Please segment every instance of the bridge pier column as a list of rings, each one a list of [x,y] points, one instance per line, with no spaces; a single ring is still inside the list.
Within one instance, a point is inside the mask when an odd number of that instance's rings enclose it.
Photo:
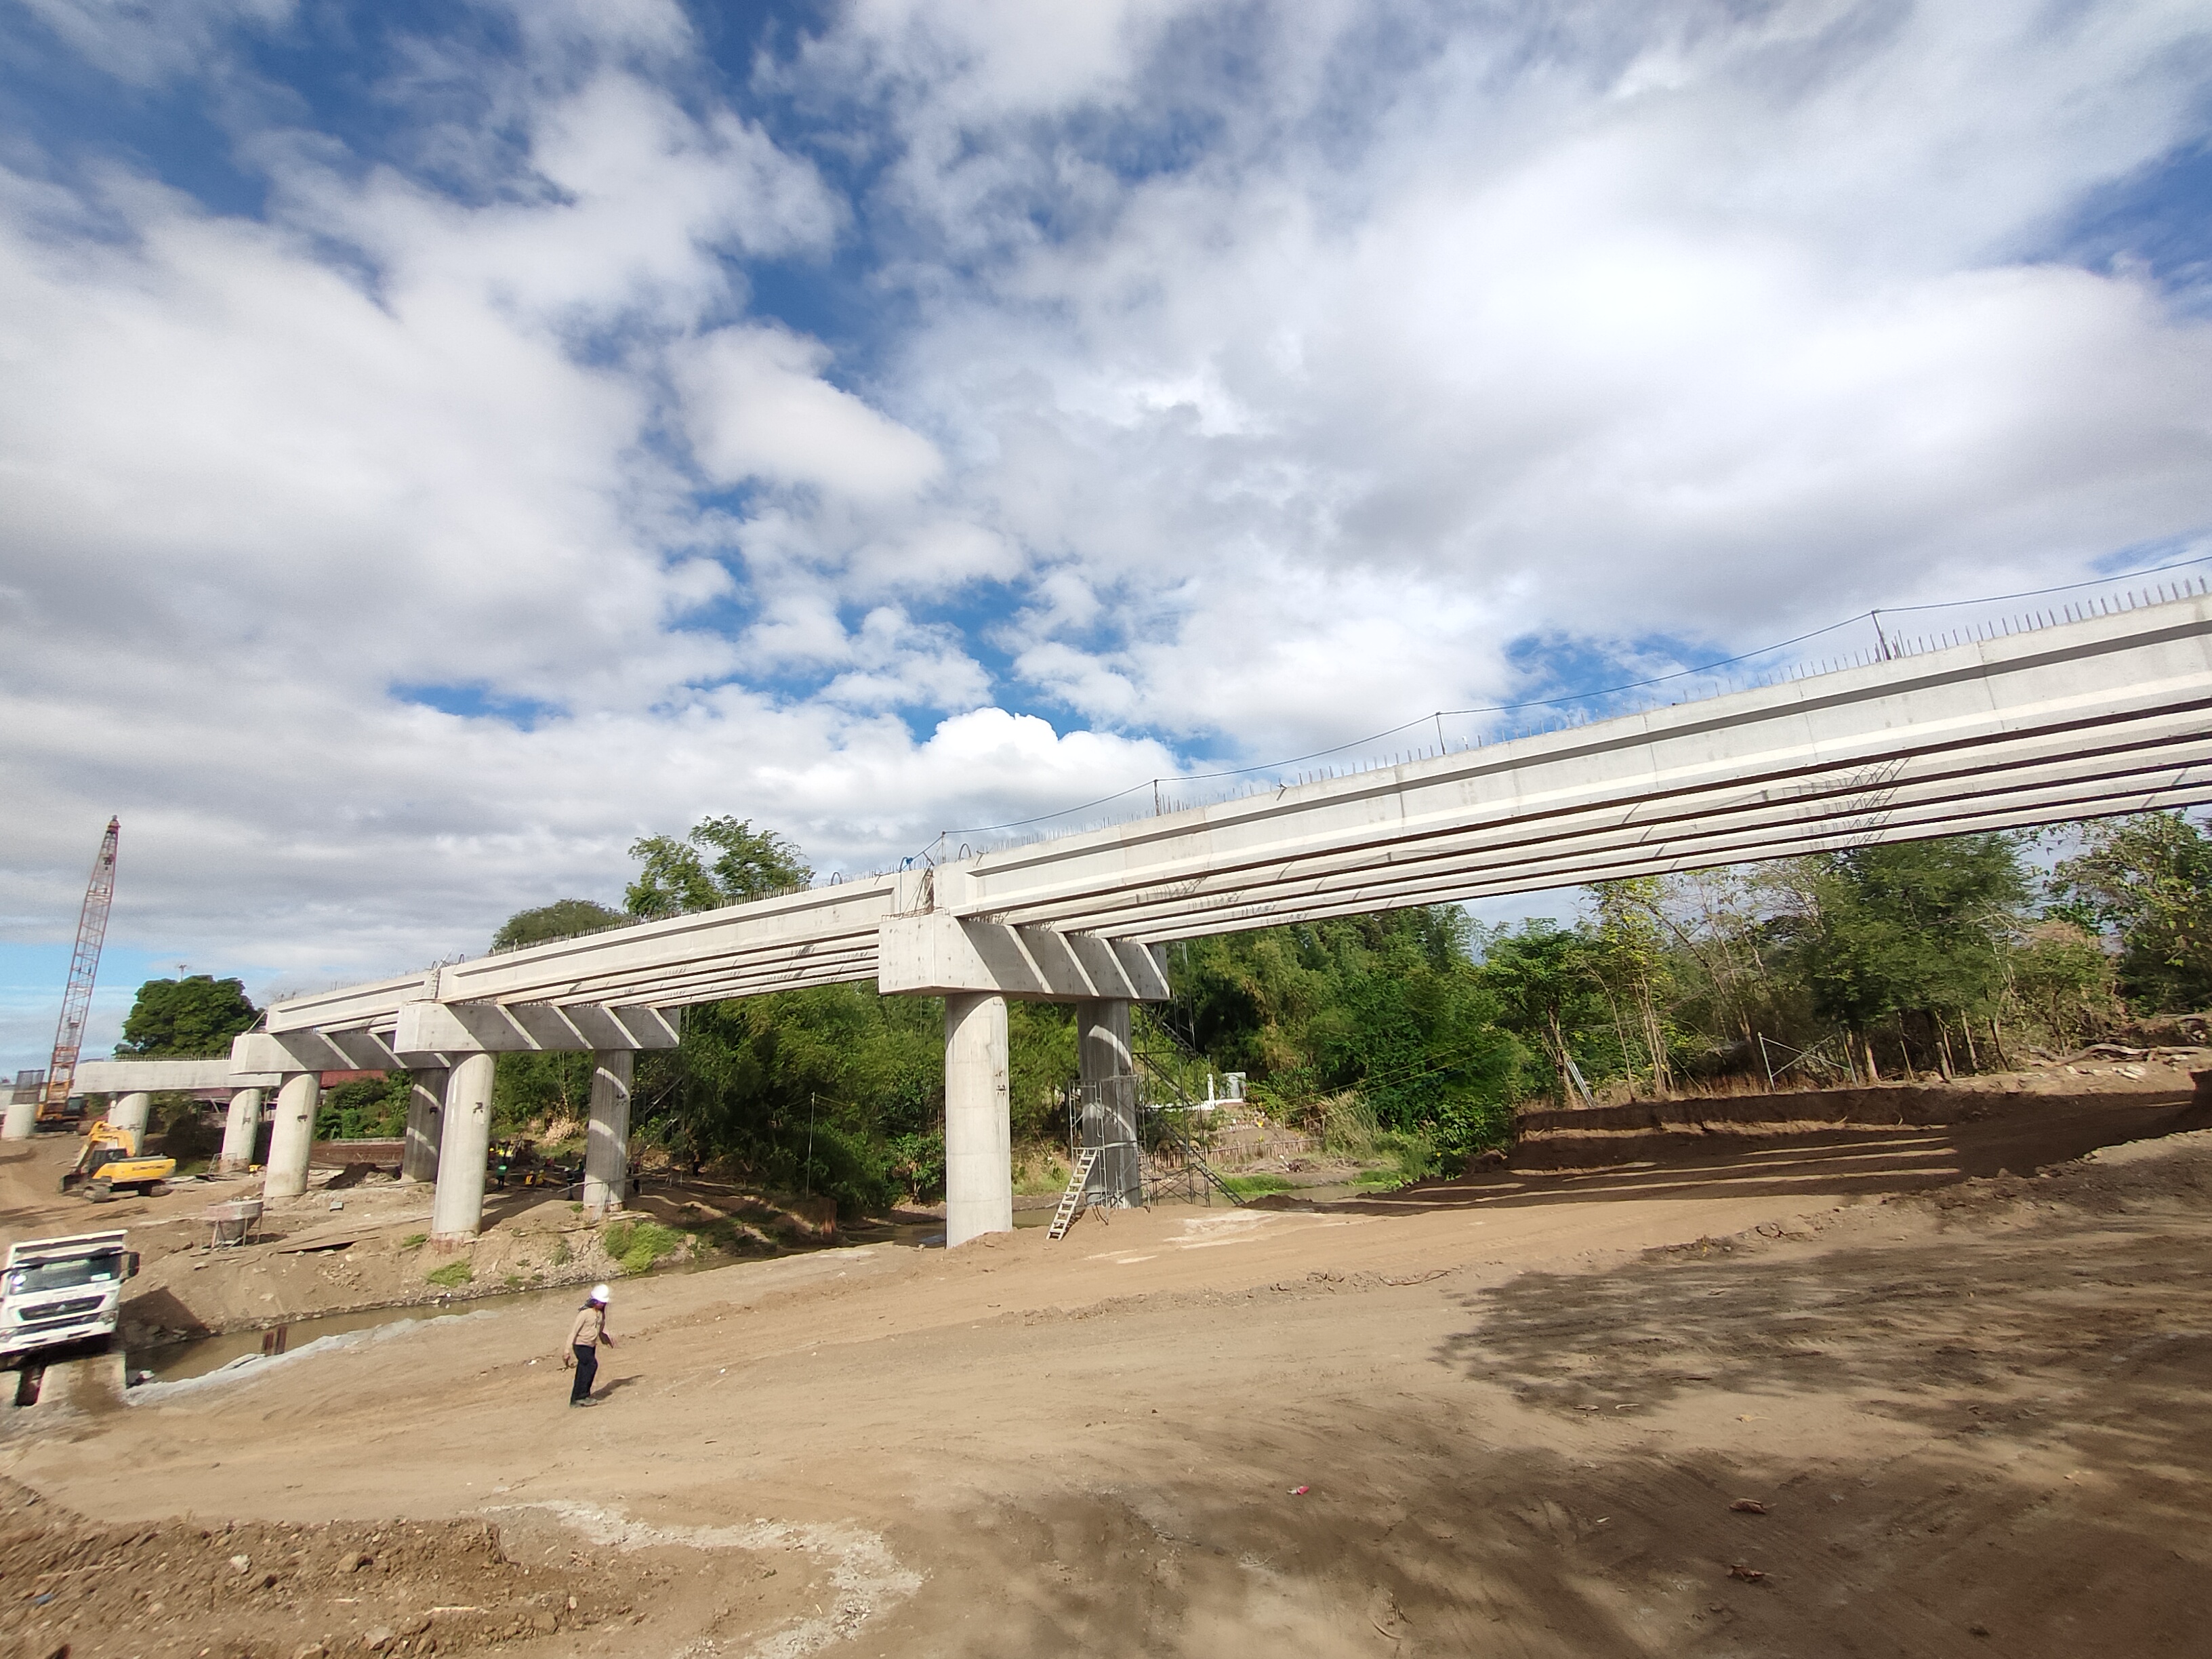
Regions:
[[[595,1053],[595,1067],[591,1091],[582,1196],[586,1217],[594,1220],[624,1209],[628,1190],[628,1138],[635,1056],[630,1050],[604,1050]]]
[[[264,1091],[257,1086],[234,1090],[228,1103],[223,1140],[216,1167],[222,1172],[243,1172],[250,1167],[261,1116]]]
[[[305,1191],[313,1138],[313,1120],[319,1103],[320,1075],[314,1072],[289,1073],[283,1076],[271,1117],[272,1127],[268,1162],[264,1171],[264,1198],[278,1199],[299,1195]]]
[[[1090,1184],[1095,1200],[1126,1208],[1143,1202],[1142,1168],[1138,1140],[1138,1101],[1131,1042],[1132,1003],[1125,999],[1085,999],[1076,1003],[1083,1145],[1104,1148]]]
[[[474,1052],[453,1066],[447,1082],[430,1235],[434,1242],[453,1244],[469,1242],[480,1232],[486,1176],[495,1065],[493,1054]]]
[[[150,1092],[133,1091],[120,1095],[110,1108],[106,1120],[112,1127],[135,1132],[143,1138],[150,1114]]]
[[[27,1100],[18,1101],[10,1097],[5,1107],[4,1120],[0,1120],[0,1139],[16,1140],[30,1139],[35,1133],[39,1097],[43,1090],[43,1085]]]
[[[955,993],[945,995],[945,1115],[946,1246],[956,1247],[983,1235],[1012,1230],[1008,1030],[1006,998],[994,993]]]
[[[410,1072],[411,1083],[400,1175],[402,1183],[434,1182],[439,1170],[441,1118],[449,1073],[442,1067]]]

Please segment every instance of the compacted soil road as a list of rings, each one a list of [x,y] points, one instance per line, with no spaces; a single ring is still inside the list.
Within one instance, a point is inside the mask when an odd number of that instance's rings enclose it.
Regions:
[[[0,1642],[36,1656],[476,1652],[611,1655],[2201,1655],[2212,1613],[2212,1132],[2187,1133],[2179,1102],[1989,1125],[2009,1174],[1980,1174],[1974,1127],[1727,1145],[1633,1171],[1495,1175],[1370,1203],[1089,1216],[1057,1244],[1033,1229],[951,1252],[876,1245],[617,1284],[598,1407],[568,1408],[557,1310],[505,1308],[342,1338],[98,1409],[0,1413]]]

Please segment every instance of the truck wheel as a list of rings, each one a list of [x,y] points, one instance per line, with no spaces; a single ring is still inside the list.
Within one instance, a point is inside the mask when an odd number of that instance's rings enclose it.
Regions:
[[[106,1180],[96,1179],[86,1184],[85,1194],[88,1200],[97,1203],[108,1201],[112,1198],[113,1190],[112,1183]]]

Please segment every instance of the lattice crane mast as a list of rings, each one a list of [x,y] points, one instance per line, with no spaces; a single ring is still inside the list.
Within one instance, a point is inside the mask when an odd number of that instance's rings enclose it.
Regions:
[[[65,1119],[112,899],[120,820],[111,817],[93,868],[82,906],[55,1044],[37,1115],[39,1122],[50,1122]]]

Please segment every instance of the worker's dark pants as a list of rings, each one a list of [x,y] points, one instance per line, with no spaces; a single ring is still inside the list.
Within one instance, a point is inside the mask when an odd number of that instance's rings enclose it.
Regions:
[[[575,1358],[574,1378],[571,1394],[571,1404],[590,1395],[597,1368],[596,1345],[576,1344],[572,1346]]]

